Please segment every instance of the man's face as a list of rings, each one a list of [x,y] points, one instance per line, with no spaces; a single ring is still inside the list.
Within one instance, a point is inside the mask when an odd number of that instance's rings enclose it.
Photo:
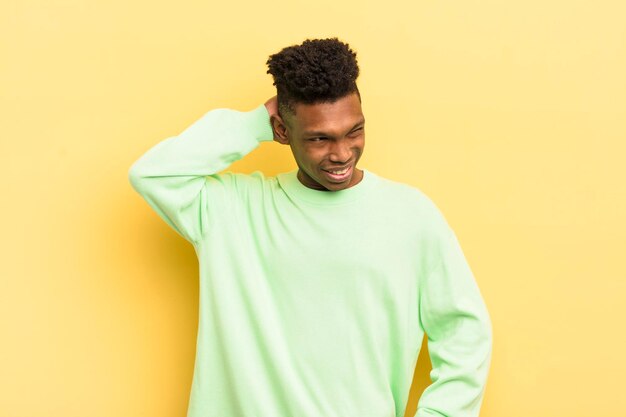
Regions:
[[[360,98],[354,93],[343,97],[332,103],[303,104],[298,102],[295,107],[295,115],[286,115],[284,139],[281,143],[289,144],[299,169],[297,178],[307,187],[321,190],[336,191],[348,188],[360,182],[363,176],[363,171],[355,168],[363,152],[365,138],[364,129],[365,118],[362,112]]]

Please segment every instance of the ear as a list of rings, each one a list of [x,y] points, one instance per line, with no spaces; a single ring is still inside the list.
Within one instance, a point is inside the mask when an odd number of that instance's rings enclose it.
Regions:
[[[278,113],[270,116],[270,121],[271,125],[274,132],[274,140],[284,145],[289,144],[289,139],[288,134],[287,127],[285,123]]]

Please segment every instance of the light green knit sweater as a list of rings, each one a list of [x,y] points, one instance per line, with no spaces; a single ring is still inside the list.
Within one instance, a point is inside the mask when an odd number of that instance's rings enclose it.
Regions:
[[[491,358],[492,332],[490,318],[476,282],[455,235],[434,203],[417,188],[383,178],[365,169],[362,181],[342,191],[320,191],[305,187],[296,177],[296,170],[268,178],[259,172],[248,175],[224,171],[229,165],[273,137],[266,108],[263,104],[247,113],[223,108],[210,111],[178,135],[157,143],[134,163],[128,172],[131,185],[167,223],[194,246],[200,265],[200,312],[194,375],[187,417],[403,417],[422,338],[426,332],[432,365],[431,384],[420,397],[417,416],[475,417],[479,414]]]

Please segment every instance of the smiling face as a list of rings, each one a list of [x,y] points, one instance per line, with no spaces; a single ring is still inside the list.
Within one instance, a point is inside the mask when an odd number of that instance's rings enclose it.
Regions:
[[[323,102],[312,104],[296,103],[295,108],[295,115],[286,115],[284,122],[280,119],[272,121],[277,136],[276,140],[283,144],[289,144],[299,169],[297,176],[301,183],[310,188],[326,191],[336,191],[348,188],[360,182],[363,177],[363,171],[355,167],[363,152],[365,138],[364,129],[365,120],[362,112],[360,99],[357,93],[352,93],[332,102]]]

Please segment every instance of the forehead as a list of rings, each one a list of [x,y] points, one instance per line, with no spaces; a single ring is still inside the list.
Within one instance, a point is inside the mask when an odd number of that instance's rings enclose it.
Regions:
[[[364,119],[360,101],[357,94],[352,94],[332,102],[323,102],[312,104],[297,103],[295,106],[295,114],[292,118],[292,124],[295,130],[301,132],[323,130],[335,130],[340,131],[351,128]]]

